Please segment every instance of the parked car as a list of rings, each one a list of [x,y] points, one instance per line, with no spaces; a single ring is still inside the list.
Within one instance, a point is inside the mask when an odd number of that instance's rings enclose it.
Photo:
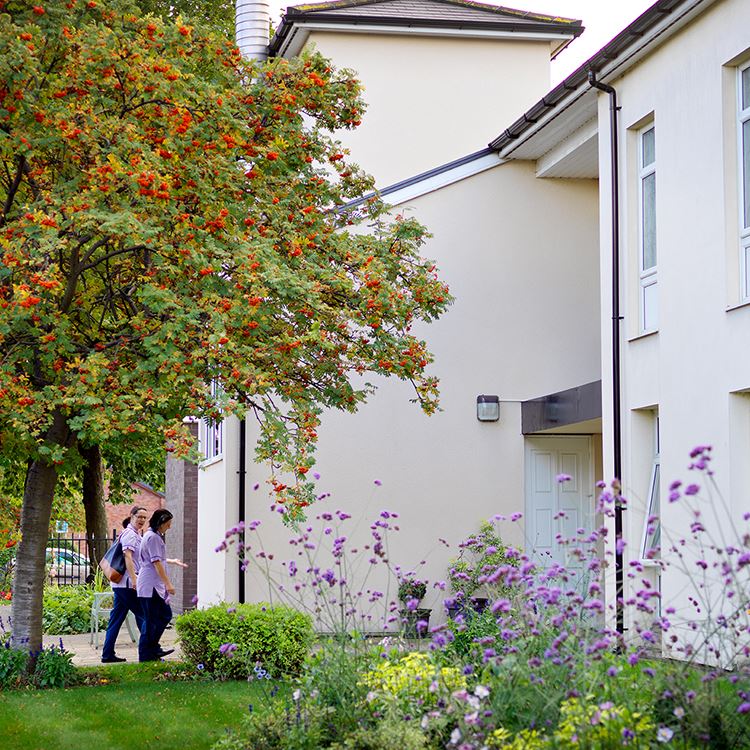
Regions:
[[[83,555],[69,548],[47,548],[46,553],[46,559],[49,570],[49,577],[51,581],[63,585],[90,583],[94,577],[89,559]]]

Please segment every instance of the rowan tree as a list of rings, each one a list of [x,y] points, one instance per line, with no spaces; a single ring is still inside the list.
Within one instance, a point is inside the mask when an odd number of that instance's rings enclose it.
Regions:
[[[370,371],[411,380],[424,411],[436,408],[436,380],[425,372],[431,356],[411,328],[415,321],[431,321],[451,300],[432,263],[419,256],[425,230],[412,220],[389,220],[385,205],[373,198],[353,207],[350,202],[373,187],[331,136],[332,130],[357,126],[363,109],[360,86],[349,71],[336,71],[320,55],[256,64],[244,61],[233,43],[185,23],[144,16],[127,0],[32,3],[0,0],[0,160],[2,167],[0,202],[0,452],[27,464],[14,599],[13,641],[37,649],[41,641],[41,600],[50,509],[58,475],[72,470],[84,450],[94,445],[124,456],[157,431],[177,455],[186,455],[191,442],[181,420],[189,414],[207,419],[254,410],[263,425],[258,457],[272,460],[290,479],[273,486],[292,518],[311,500],[310,485],[305,480],[322,408],[356,409],[371,389],[358,377]]]

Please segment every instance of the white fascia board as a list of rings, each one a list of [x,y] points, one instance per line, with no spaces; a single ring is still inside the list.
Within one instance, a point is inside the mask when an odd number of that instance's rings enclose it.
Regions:
[[[560,142],[553,148],[536,161],[536,176],[541,178],[546,177],[551,170],[562,160],[568,156],[598,134],[598,121],[596,117],[590,120],[569,136]]]
[[[515,32],[486,29],[455,29],[436,27],[388,26],[373,24],[342,24],[338,23],[305,21],[294,23],[294,29],[287,39],[286,43],[279,53],[280,57],[291,58],[299,54],[306,42],[310,33],[316,31],[363,34],[398,35],[479,39],[504,39],[509,40],[551,42],[557,40],[563,42],[574,40],[574,34],[528,32]]]
[[[447,186],[487,170],[501,165],[506,160],[502,160],[493,152],[469,162],[457,166],[453,168],[399,188],[398,184],[390,188],[385,188],[381,194],[383,201],[389,205],[396,206]]]

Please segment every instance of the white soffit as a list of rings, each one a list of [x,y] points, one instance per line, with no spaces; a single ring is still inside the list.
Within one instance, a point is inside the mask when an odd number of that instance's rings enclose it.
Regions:
[[[295,21],[293,30],[286,39],[278,55],[287,58],[292,58],[299,54],[307,41],[310,33],[315,31],[343,33],[382,35],[398,35],[476,39],[503,39],[511,41],[527,41],[550,42],[552,56],[564,46],[575,38],[574,34],[527,32],[515,32],[486,29],[454,29],[441,27],[389,26],[362,23],[350,24],[327,22],[318,22],[312,21]]]
[[[537,160],[536,169],[537,177],[544,178],[556,177],[561,178],[598,178],[598,123],[596,118],[592,118],[576,131],[558,143],[550,150]]]
[[[512,144],[505,152],[512,151],[512,158],[534,160],[543,159],[545,155],[558,149],[570,138],[576,139],[576,134],[582,132],[592,121],[596,123],[598,116],[598,93],[595,89],[587,88],[574,100],[566,105],[562,103],[549,113],[548,117],[539,128],[530,133],[519,145]]]

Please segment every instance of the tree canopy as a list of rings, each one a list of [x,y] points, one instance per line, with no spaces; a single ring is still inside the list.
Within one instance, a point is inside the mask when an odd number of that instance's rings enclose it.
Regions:
[[[182,456],[191,443],[181,420],[188,415],[217,419],[223,414],[255,410],[263,427],[258,451],[292,478],[275,482],[275,491],[293,515],[309,501],[311,485],[305,480],[322,408],[355,410],[371,389],[357,377],[370,371],[411,380],[424,411],[436,408],[436,380],[424,372],[431,359],[424,342],[412,333],[413,322],[434,320],[450,302],[448,290],[419,251],[426,233],[414,220],[388,219],[387,209],[376,197],[353,206],[350,201],[371,191],[372,181],[351,163],[330,132],[358,125],[363,109],[360,87],[351,72],[334,70],[320,54],[259,64],[244,61],[232,42],[182,21],[143,16],[129,0],[34,3],[0,0],[0,327],[0,453],[28,466],[18,573],[16,599],[22,608],[36,583],[34,567],[57,476],[80,463],[77,446],[100,445],[109,455],[129,455],[156,435]],[[25,543],[37,550],[22,564]]]

